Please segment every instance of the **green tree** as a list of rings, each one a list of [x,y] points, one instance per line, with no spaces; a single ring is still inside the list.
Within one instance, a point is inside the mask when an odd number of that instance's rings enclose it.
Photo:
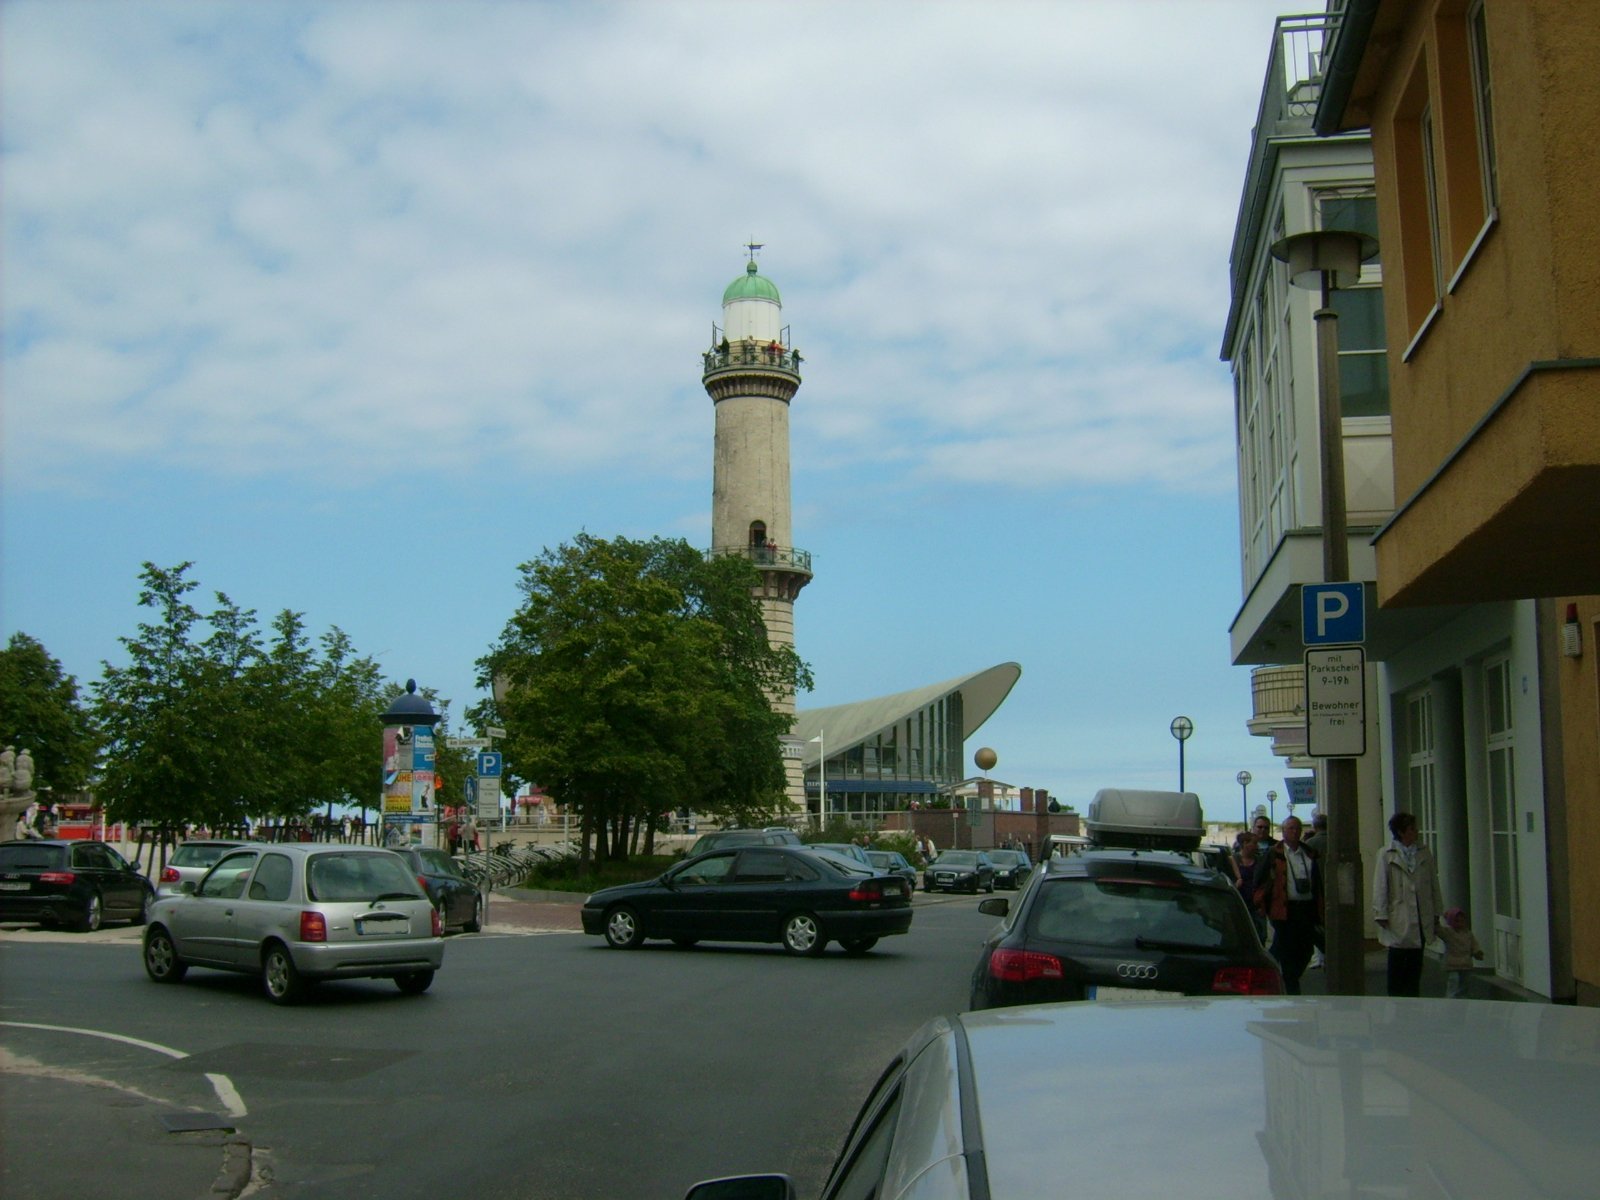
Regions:
[[[89,712],[81,705],[77,680],[63,671],[60,662],[48,654],[42,644],[25,633],[16,632],[0,655],[0,745],[30,750],[35,764],[34,789],[49,787],[58,792],[84,791],[90,784],[99,742]]]
[[[789,718],[773,710],[770,699],[810,685],[809,671],[790,649],[769,647],[754,589],[760,580],[751,563],[732,557],[707,559],[682,540],[603,540],[585,534],[521,567],[524,602],[480,665],[480,686],[500,680],[503,699],[475,710],[474,716],[495,715],[508,732],[506,751],[519,776],[534,780],[581,815],[585,857],[592,839],[601,857],[625,859],[641,826],[648,844],[659,814],[684,806],[737,817],[772,812],[781,802],[785,776],[777,739],[788,730]]]

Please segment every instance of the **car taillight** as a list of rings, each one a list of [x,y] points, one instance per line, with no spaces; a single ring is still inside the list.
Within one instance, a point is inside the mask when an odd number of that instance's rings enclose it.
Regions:
[[[427,884],[425,876],[418,874],[416,878],[419,886],[422,890],[425,896],[429,894],[429,890]]]
[[[439,910],[435,908],[431,910],[431,924],[432,936],[437,937],[442,937],[444,932],[443,922]]]
[[[992,952],[989,964],[989,973],[993,978],[1007,982],[1025,982],[1041,979],[1063,979],[1063,970],[1061,960],[1055,956],[1039,952],[1000,948]]]
[[[868,902],[881,901],[883,897],[883,885],[881,880],[877,879],[861,881],[848,894],[849,900],[857,902]]]
[[[168,866],[162,870],[160,878],[160,883],[177,883],[180,879],[180,875],[176,868]]]
[[[1282,978],[1277,970],[1267,967],[1249,967],[1233,966],[1218,968],[1214,975],[1212,991],[1218,994],[1255,995],[1275,995],[1283,993]]]
[[[302,911],[300,915],[300,940],[304,942],[327,942],[327,925],[325,915],[319,912],[311,911]]]
[[[65,886],[71,886],[75,880],[75,873],[69,872],[47,871],[38,876],[41,883],[54,884]]]

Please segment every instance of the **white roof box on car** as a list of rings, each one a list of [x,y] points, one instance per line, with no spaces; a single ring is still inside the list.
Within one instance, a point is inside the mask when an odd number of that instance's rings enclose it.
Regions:
[[[1198,847],[1204,832],[1204,822],[1199,798],[1195,793],[1121,789],[1100,789],[1089,803],[1085,824],[1090,839],[1096,846],[1170,850],[1192,850]]]

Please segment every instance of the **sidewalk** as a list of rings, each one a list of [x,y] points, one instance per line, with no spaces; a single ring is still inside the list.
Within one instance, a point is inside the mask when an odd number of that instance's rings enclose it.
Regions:
[[[1549,1003],[1545,998],[1497,978],[1489,971],[1475,971],[1469,983],[1467,998],[1525,1002]],[[1368,949],[1365,956],[1365,995],[1379,997],[1387,995],[1387,953],[1383,948]],[[1447,976],[1439,955],[1425,955],[1421,984],[1421,997],[1445,997]],[[1303,995],[1327,995],[1325,970],[1319,968],[1306,970],[1301,981]]]
[[[528,934],[582,932],[580,915],[584,894],[573,892],[537,891],[518,888],[490,890],[486,933],[513,931]]]

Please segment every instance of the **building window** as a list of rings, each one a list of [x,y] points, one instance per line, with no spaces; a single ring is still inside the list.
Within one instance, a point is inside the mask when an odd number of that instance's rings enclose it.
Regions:
[[[1425,195],[1432,277],[1432,294],[1436,300],[1444,294],[1444,267],[1443,224],[1441,218],[1441,197],[1438,184],[1436,134],[1431,106],[1424,109],[1419,119],[1419,133],[1421,145],[1421,166]]]
[[[1405,733],[1407,785],[1407,805],[1418,821],[1419,835],[1428,846],[1437,847],[1438,820],[1436,787],[1437,767],[1432,692],[1426,690],[1408,697],[1405,703]]]
[[[1486,661],[1483,674],[1487,780],[1486,787],[1490,810],[1491,874],[1495,920],[1494,930],[1496,968],[1500,975],[1516,980],[1521,979],[1520,884],[1515,776],[1515,743],[1512,672],[1509,656]]]
[[[1498,205],[1497,157],[1493,129],[1493,92],[1489,64],[1486,18],[1484,0],[1478,0],[1468,13],[1468,35],[1485,211],[1489,214],[1496,212]]]

